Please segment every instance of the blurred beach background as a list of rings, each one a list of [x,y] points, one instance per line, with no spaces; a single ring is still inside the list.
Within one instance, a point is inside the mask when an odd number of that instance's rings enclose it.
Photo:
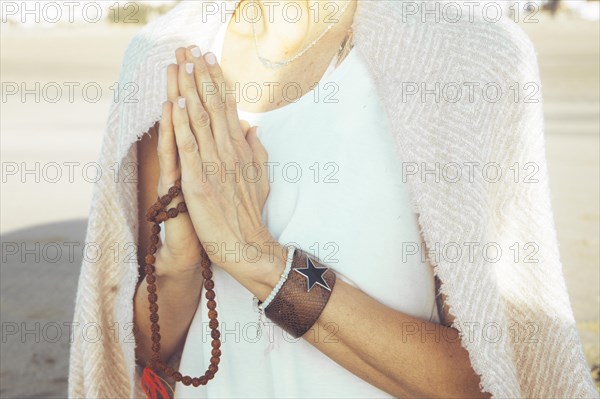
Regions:
[[[0,210],[0,231],[2,238],[2,264],[0,269],[2,338],[0,356],[0,398],[35,398],[66,397],[69,339],[69,323],[72,319],[74,299],[93,184],[97,171],[94,166],[100,151],[104,128],[125,48],[132,37],[146,22],[169,10],[177,2],[167,1],[139,2],[94,2],[101,6],[102,18],[93,24],[95,6],[88,9],[87,22],[76,9],[74,21],[54,23],[29,17],[23,22],[20,14],[13,14],[10,2],[2,1],[1,65],[2,96],[0,122],[2,176]],[[516,22],[531,36],[538,53],[545,107],[547,155],[549,164],[552,200],[565,276],[586,358],[597,382],[600,371],[600,261],[599,255],[600,219],[600,41],[598,1],[573,0],[560,2],[555,12],[543,11],[534,13],[536,22],[524,21],[525,12]],[[21,88],[35,91],[36,84],[40,85],[41,98],[32,93],[21,99]],[[62,89],[62,96],[56,100],[56,86]],[[69,86],[74,88],[74,98],[69,98]]]

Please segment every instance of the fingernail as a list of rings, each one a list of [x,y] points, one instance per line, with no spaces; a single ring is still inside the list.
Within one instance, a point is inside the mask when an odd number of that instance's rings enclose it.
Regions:
[[[195,47],[191,49],[191,53],[193,57],[197,58],[201,57],[202,53],[199,47]]]
[[[178,101],[178,104],[179,108],[184,109],[186,104],[186,101],[184,97],[179,97],[177,103]]]
[[[257,127],[256,130],[256,134],[259,138],[262,133],[262,129],[261,127]]]
[[[210,52],[205,55],[205,58],[208,64],[213,65],[215,65],[217,62],[216,56],[211,52]]]
[[[186,63],[185,67],[188,74],[192,74],[194,66],[194,64],[192,63]]]

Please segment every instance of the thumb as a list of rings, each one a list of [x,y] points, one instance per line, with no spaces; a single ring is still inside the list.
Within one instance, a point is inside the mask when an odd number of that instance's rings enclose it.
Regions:
[[[250,124],[245,120],[240,120],[240,125],[245,136],[250,128]]]
[[[252,150],[253,154],[255,160],[259,161],[267,161],[267,152],[260,140],[258,136],[260,133],[260,129],[258,126],[254,126],[247,130],[246,140]]]

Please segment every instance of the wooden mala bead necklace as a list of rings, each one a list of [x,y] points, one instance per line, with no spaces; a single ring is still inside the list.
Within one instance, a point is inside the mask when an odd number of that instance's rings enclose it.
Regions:
[[[175,218],[181,213],[187,212],[186,202],[180,202],[176,207],[165,210],[169,203],[181,193],[181,180],[177,180],[164,196],[158,198],[156,202],[146,211],[146,220],[153,223],[150,243],[145,260],[145,268],[150,315],[152,347],[153,355],[148,361],[144,370],[141,383],[143,389],[149,399],[157,399],[157,393],[166,399],[169,395],[163,383],[154,370],[160,370],[177,382],[181,382],[187,386],[191,385],[195,387],[207,384],[209,380],[213,379],[218,370],[221,353],[220,349],[221,343],[217,317],[214,284],[210,267],[211,262],[203,249],[201,264],[204,281],[205,295],[207,301],[208,314],[212,340],[212,355],[208,369],[202,377],[185,376],[169,367],[160,359],[160,331],[158,309],[158,299],[155,270],[155,255],[161,229],[159,224],[168,219]]]

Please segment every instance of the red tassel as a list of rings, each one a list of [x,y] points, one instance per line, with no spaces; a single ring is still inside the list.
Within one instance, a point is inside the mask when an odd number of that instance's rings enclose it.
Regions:
[[[157,393],[161,395],[163,399],[171,399],[162,381],[158,375],[149,367],[145,367],[142,375],[141,384],[142,388],[146,394],[148,399],[158,399]]]

